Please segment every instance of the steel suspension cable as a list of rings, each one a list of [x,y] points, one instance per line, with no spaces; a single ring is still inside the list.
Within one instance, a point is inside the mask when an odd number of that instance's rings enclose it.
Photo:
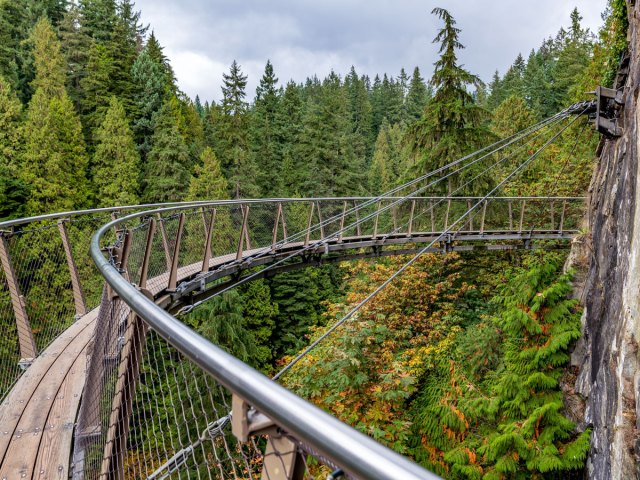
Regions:
[[[548,122],[534,130],[503,146],[441,177],[418,189],[371,213],[340,229],[333,234],[323,239],[310,244],[303,248],[294,252],[271,264],[261,270],[241,279],[234,284],[224,288],[219,291],[214,295],[208,298],[186,306],[179,310],[176,315],[184,315],[189,313],[195,308],[210,299],[250,281],[260,275],[264,275],[264,273],[305,252],[316,249],[328,243],[343,233],[408,200],[417,196],[425,190],[458,173],[501,150],[515,142],[528,137],[545,127],[554,126],[566,119],[568,116],[561,113],[551,117]],[[437,169],[438,172],[449,167],[447,166]],[[272,247],[266,249],[269,253]],[[247,259],[256,257],[249,256]],[[532,138],[536,138],[540,135],[538,135]]]
[[[320,343],[367,304],[379,293],[412,265],[438,241],[477,208],[481,203],[489,198],[510,179],[520,172],[534,160],[538,157],[540,153],[554,141],[570,126],[580,117],[576,117],[565,126],[549,140],[538,150],[524,161],[504,179],[480,200],[463,214],[434,240],[421,250],[366,297],[355,306],[350,309],[348,313],[335,323],[324,333],[271,378],[275,381],[288,371]]]

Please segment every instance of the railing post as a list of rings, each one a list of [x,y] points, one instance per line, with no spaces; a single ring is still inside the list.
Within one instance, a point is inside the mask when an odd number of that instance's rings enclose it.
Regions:
[[[473,216],[475,215],[469,215],[469,231],[473,231]],[[467,210],[471,210],[471,201],[469,198],[467,201]]]
[[[361,226],[360,221],[359,210],[357,204],[358,203],[354,200],[353,204],[354,204],[355,215],[356,219],[356,234],[358,237],[362,236]]]
[[[486,213],[488,202],[486,199],[483,203],[483,207],[482,212],[481,219],[480,234],[483,235],[484,233],[484,229],[485,223]]]
[[[320,227],[320,240],[323,240],[325,237],[325,233],[324,228],[321,211],[319,202],[316,202],[317,204],[316,208],[317,210],[318,219]]]
[[[247,249],[252,249],[249,243],[248,230],[248,224],[249,206],[247,205],[242,208],[243,216],[243,220],[237,252],[236,259],[238,261],[242,259],[245,245],[245,241]]]
[[[413,226],[414,217],[416,202],[416,200],[412,200],[411,205],[410,216],[408,228],[408,232],[407,233],[409,237],[412,236]]]
[[[307,230],[305,238],[304,246],[307,247],[310,241],[311,228],[313,219],[313,215],[315,207],[315,201],[310,204],[309,216],[308,214]]]
[[[9,253],[9,249],[6,237],[6,232],[0,232],[0,258],[7,282],[8,287],[16,321],[21,359],[21,364],[27,366],[37,355],[37,348],[24,303],[24,298],[21,293],[15,272],[12,265]]]
[[[215,208],[211,210],[211,214],[209,224],[206,230],[206,234],[202,265],[201,272],[204,273],[208,271],[211,257],[212,253],[211,248],[212,236],[217,212]]]
[[[550,203],[550,210],[551,222],[551,226],[550,230],[554,230],[555,224],[554,206],[554,202],[552,200]]]
[[[447,207],[445,217],[444,230],[447,230],[448,226],[448,222],[451,204],[451,199],[448,199],[447,203]]]
[[[523,229],[523,224],[525,211],[526,205],[526,200],[522,200],[521,210],[520,215],[519,229],[519,233],[522,233]]]
[[[562,207],[561,216],[559,227],[559,233],[561,234],[563,233],[563,229],[565,216],[566,206],[567,200],[565,199],[563,199]]]
[[[512,201],[510,200],[508,200],[508,204],[509,220],[509,230],[512,231],[513,229],[513,220]]]
[[[436,229],[435,224],[435,218],[434,205],[433,200],[430,200],[429,202],[430,208],[431,228],[431,233],[435,233]]]
[[[272,251],[274,251],[277,240],[278,227],[282,220],[283,234],[283,240],[286,244],[287,236],[286,223],[282,206],[280,202],[278,204],[278,208],[276,217],[273,229],[272,246]]]
[[[379,200],[376,205],[376,213],[374,221],[374,228],[372,238],[374,241],[377,237],[378,228],[379,214],[381,203]]]
[[[149,222],[149,227],[148,229],[146,242],[142,265],[140,274],[139,285],[140,289],[145,289],[146,287],[148,276],[148,271],[150,262],[150,258],[152,251],[153,241],[155,234],[157,222],[155,218],[151,218]]]
[[[158,213],[158,218],[162,239],[163,246],[165,254],[167,269],[171,269],[171,255],[169,247],[169,244],[165,227],[164,222],[162,218],[160,213]]]
[[[340,223],[340,228],[339,226],[340,231],[339,234],[338,243],[342,243],[343,239],[343,232],[344,226],[347,207],[347,203],[345,200],[343,203],[343,209],[341,218]]]
[[[61,219],[58,223],[58,229],[59,229],[66,258],[71,279],[76,315],[78,317],[85,315],[87,311],[84,294],[82,289],[80,280],[75,262],[66,227],[66,223],[70,220],[66,219]]]
[[[177,284],[177,274],[179,259],[180,245],[184,227],[185,218],[186,216],[183,211],[179,216],[179,220],[178,229],[175,242],[173,254],[171,262],[169,279],[167,286],[167,290],[171,291],[175,291]]]

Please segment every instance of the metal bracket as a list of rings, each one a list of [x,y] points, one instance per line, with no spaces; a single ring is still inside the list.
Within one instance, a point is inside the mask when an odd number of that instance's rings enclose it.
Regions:
[[[232,399],[231,425],[233,434],[240,442],[247,442],[251,435],[268,435],[268,440],[264,456],[261,478],[271,480],[303,480],[305,471],[304,461],[295,443],[285,436],[272,420],[252,407],[238,395],[233,394]]]
[[[623,131],[623,123],[620,115],[624,102],[624,89],[616,90],[598,86],[595,91],[597,107],[594,120],[595,129],[604,135],[610,137],[618,137],[622,135]]]

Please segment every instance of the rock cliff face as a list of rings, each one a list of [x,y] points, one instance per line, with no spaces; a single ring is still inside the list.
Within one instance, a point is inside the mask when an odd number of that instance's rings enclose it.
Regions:
[[[640,478],[639,407],[640,409],[638,346],[640,335],[640,190],[638,167],[640,107],[637,100],[640,89],[640,4],[627,0],[630,24],[629,35],[631,61],[629,75],[626,81],[623,117],[624,121],[624,135],[618,139],[606,141],[592,178],[588,219],[589,235],[585,244],[588,252],[589,262],[584,295],[585,300],[584,335],[576,352],[576,362],[580,369],[575,389],[585,398],[584,424],[593,428],[587,471],[589,479],[625,479]]]

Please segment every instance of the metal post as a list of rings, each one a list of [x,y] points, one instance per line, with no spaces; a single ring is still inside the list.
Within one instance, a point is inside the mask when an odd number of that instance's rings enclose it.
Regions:
[[[551,222],[551,226],[550,230],[554,230],[555,222],[554,207],[554,203],[552,200],[550,203],[550,210]]]
[[[147,281],[148,277],[148,270],[150,262],[150,257],[152,252],[153,240],[155,235],[156,227],[156,222],[155,218],[151,218],[149,224],[145,248],[141,270],[139,282],[139,287],[142,289],[146,288]]]
[[[451,200],[450,198],[447,202],[447,208],[445,218],[444,230],[447,230],[448,226],[448,222],[450,209],[451,205]]]
[[[162,239],[166,262],[167,267],[168,271],[171,267],[171,255],[169,247],[169,244],[166,231],[165,226],[160,213],[158,213],[158,217]]]
[[[376,213],[374,221],[374,228],[372,238],[375,240],[377,237],[378,226],[379,214],[381,203],[379,200],[376,205]]]
[[[567,201],[568,200],[564,199],[562,205],[561,220],[560,218],[559,231],[561,235],[563,231],[563,229],[565,216],[566,206]]]
[[[245,245],[245,240],[247,244],[247,249],[251,249],[248,241],[248,237],[247,226],[248,222],[249,206],[248,206],[241,207],[243,212],[243,220],[237,252],[236,259],[238,261],[242,259]]]
[[[174,248],[170,269],[170,273],[167,288],[170,291],[175,291],[177,284],[177,272],[178,268],[179,258],[180,245],[184,227],[185,218],[186,216],[184,212],[179,214],[179,221]]]
[[[66,227],[66,224],[70,219],[60,219],[57,224],[60,233],[71,279],[76,315],[78,317],[85,315],[87,311],[84,294],[82,289],[80,280],[75,262]]]
[[[211,244],[214,226],[217,212],[215,208],[211,210],[211,214],[209,223],[208,227],[206,231],[206,236],[204,249],[203,260],[201,270],[202,273],[208,272],[209,265],[212,253],[211,248]]]
[[[319,202],[316,202],[317,204],[316,208],[317,210],[318,219],[320,227],[320,239],[323,240],[325,236],[324,228],[321,211]]]
[[[520,217],[519,228],[519,232],[520,234],[523,230],[523,224],[525,211],[526,205],[526,200],[522,200],[521,210]]]
[[[483,207],[482,211],[481,220],[480,233],[481,235],[484,234],[484,230],[486,214],[487,206],[488,202],[486,199],[483,203]]]
[[[308,217],[307,228],[304,245],[305,247],[308,246],[310,239],[311,228],[315,206],[315,204],[313,201],[310,205],[310,209]]]
[[[398,227],[397,226],[397,210],[395,206],[391,208],[392,218],[393,226],[393,230],[396,231]]]
[[[412,200],[411,205],[410,216],[408,228],[408,233],[407,231],[409,238],[412,234],[413,228],[413,223],[415,210],[416,202],[415,200]]]
[[[30,363],[37,355],[37,349],[33,334],[27,314],[24,302],[24,298],[21,293],[15,272],[9,256],[9,249],[6,237],[6,232],[0,232],[0,258],[7,282],[8,287],[16,321],[20,350],[20,354],[22,358],[21,363],[26,364]]]
[[[340,231],[338,241],[338,243],[342,243],[343,239],[343,232],[344,226],[347,207],[347,203],[345,200],[343,203],[343,209],[341,218],[340,223]]]
[[[278,229],[280,223],[282,220],[283,234],[283,240],[286,244],[287,237],[286,226],[282,205],[279,201],[278,208],[276,217],[273,229],[272,246],[272,251],[276,250],[275,249],[275,245],[277,241],[277,237]]]
[[[431,227],[431,233],[434,233],[436,230],[435,223],[435,219],[434,204],[432,199],[429,203],[430,207]]]
[[[512,231],[513,229],[513,218],[512,205],[512,201],[510,200],[508,200],[508,204],[509,220],[509,230]]]
[[[356,234],[358,237],[362,236],[361,226],[360,221],[359,210],[357,204],[358,203],[354,200],[353,204],[354,204],[355,213],[356,221]]]

